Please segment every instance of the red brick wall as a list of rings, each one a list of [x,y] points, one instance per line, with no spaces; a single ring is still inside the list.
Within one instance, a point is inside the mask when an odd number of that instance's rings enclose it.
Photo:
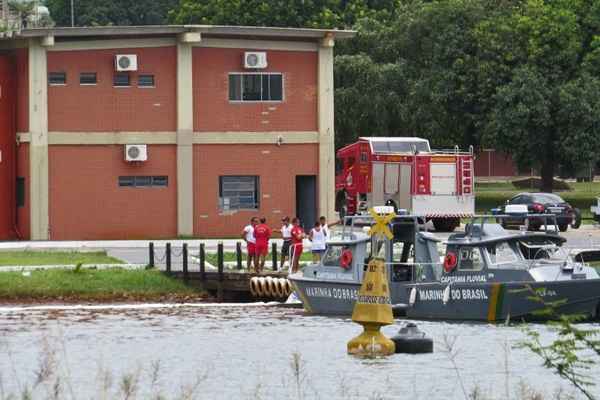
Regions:
[[[49,131],[176,131],[176,47],[154,48],[76,51],[48,52],[48,72],[67,72],[67,86],[49,86],[48,93]],[[131,88],[113,88],[113,76],[115,72],[114,59],[115,54],[136,54],[138,58],[138,72],[130,72]],[[80,86],[79,81],[80,72],[97,72],[98,85],[93,86]],[[155,75],[155,88],[138,88],[137,83],[137,75],[146,73]]]
[[[510,155],[499,152],[495,150],[487,151],[484,150],[479,152],[476,156],[475,165],[475,176],[486,177],[504,177],[517,176],[518,172],[515,164]]]
[[[30,192],[29,187],[30,183],[29,152],[29,143],[21,143],[17,149],[17,177],[21,177],[25,178],[25,206],[17,209],[17,225],[20,233],[23,239],[30,239]]]
[[[238,236],[251,216],[265,216],[272,227],[278,227],[281,217],[285,215],[294,216],[296,209],[296,196],[295,179],[296,175],[318,175],[318,144],[299,144],[278,146],[274,145],[194,145],[194,235],[208,237]],[[231,215],[220,215],[218,202],[219,190],[219,179],[220,175],[258,175],[260,179],[260,208],[256,210],[243,210]]]
[[[15,57],[17,84],[16,123],[17,132],[29,132],[29,127],[28,113],[29,109],[29,94],[28,55],[28,49],[15,49]]]
[[[176,162],[176,147],[171,145],[154,145],[148,147],[148,161],[138,164],[124,162],[124,149],[122,145],[110,145],[108,146],[49,146],[50,224],[50,236],[52,240],[84,239],[126,239],[175,237],[177,233]],[[117,186],[119,175],[168,175],[169,183],[167,188],[126,188]]]
[[[283,72],[284,88],[284,101],[277,103],[229,103],[228,78],[230,72],[249,72],[242,67],[243,55],[246,49],[193,48],[194,123],[194,130],[202,131],[317,131],[317,81],[318,57],[317,52],[267,51],[268,68],[260,72]]]

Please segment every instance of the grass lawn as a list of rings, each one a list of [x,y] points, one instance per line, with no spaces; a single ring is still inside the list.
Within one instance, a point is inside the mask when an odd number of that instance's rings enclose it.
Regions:
[[[511,182],[478,182],[475,187],[476,199],[476,209],[477,213],[489,213],[491,209],[502,205],[506,200],[519,193],[527,191],[518,189],[513,186]],[[573,206],[581,210],[583,218],[591,218],[592,215],[589,207],[596,204],[596,197],[600,195],[600,182],[568,182],[573,189],[572,191],[556,191],[556,193]],[[530,191],[539,191],[535,188]]]
[[[122,261],[108,256],[105,251],[97,252],[61,252],[15,251],[0,251],[0,266],[26,266],[49,265],[74,265],[79,263],[86,264],[122,264]]]
[[[201,293],[187,286],[183,282],[167,276],[156,270],[138,270],[132,271],[120,269],[112,269],[108,270],[81,270],[77,271],[59,270],[33,271],[28,277],[19,272],[8,272],[0,273],[0,299],[53,299],[57,298],[94,299],[150,299],[165,296],[197,296]]]

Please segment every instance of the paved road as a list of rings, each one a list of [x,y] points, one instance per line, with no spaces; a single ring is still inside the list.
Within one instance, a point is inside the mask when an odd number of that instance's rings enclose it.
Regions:
[[[86,250],[90,251],[99,250],[106,250],[109,255],[129,263],[138,264],[147,264],[149,257],[148,245],[149,241],[138,240],[134,241],[67,241],[53,242],[49,241],[41,242],[0,242],[0,250],[36,249],[41,250]],[[199,245],[203,241],[207,253],[216,253],[218,243],[223,242],[225,252],[234,252],[239,239],[208,239],[206,240],[175,240],[169,241],[172,246],[172,262],[174,271],[181,269],[182,263],[181,250],[183,243],[187,243],[190,255],[197,255],[199,251]],[[567,238],[569,247],[600,247],[600,229],[590,225],[586,225],[578,230],[570,230],[562,235]],[[155,263],[162,268],[165,268],[165,248],[167,241],[159,240],[153,242],[155,246]],[[197,270],[199,265],[190,259],[190,270]],[[449,237],[448,233],[435,233],[443,240]],[[275,238],[274,242],[281,248],[281,240]],[[310,248],[310,242],[305,241],[305,249]]]

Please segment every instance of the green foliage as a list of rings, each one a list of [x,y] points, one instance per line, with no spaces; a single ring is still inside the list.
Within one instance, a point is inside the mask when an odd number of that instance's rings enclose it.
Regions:
[[[541,358],[544,366],[572,384],[582,395],[589,399],[595,398],[590,391],[591,386],[596,386],[593,377],[589,375],[589,371],[592,367],[600,362],[600,330],[577,327],[576,323],[582,321],[585,316],[579,315],[561,315],[558,309],[568,301],[564,299],[551,302],[545,301],[542,294],[546,289],[540,288],[533,290],[528,284],[523,290],[530,293],[529,299],[543,306],[535,314],[539,317],[552,320],[547,325],[554,333],[556,338],[550,343],[543,342],[540,333],[528,326],[523,327],[528,339],[521,342],[518,347],[528,349]]]
[[[178,0],[75,0],[74,4],[75,26],[134,25],[158,25],[167,23],[167,13],[177,5]],[[47,5],[53,18],[58,26],[71,26],[71,0],[47,0]]]

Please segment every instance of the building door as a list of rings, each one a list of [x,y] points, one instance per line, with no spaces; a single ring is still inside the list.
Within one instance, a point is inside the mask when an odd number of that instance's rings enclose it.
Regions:
[[[12,70],[12,61],[10,57],[6,55],[0,55],[0,189],[0,240],[7,240],[12,238],[13,215],[16,211],[15,206],[15,198],[14,187],[16,180],[14,169],[15,136],[14,127],[14,92],[12,88],[15,76]]]
[[[316,180],[316,176],[312,175],[310,176],[296,176],[296,215],[300,218],[303,228],[308,231],[313,227],[318,217],[317,215]]]

